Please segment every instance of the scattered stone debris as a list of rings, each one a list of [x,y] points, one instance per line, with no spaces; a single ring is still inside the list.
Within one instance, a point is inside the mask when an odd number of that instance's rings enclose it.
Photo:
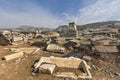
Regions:
[[[34,54],[38,52],[39,51],[41,51],[40,48],[30,47],[22,47],[18,48],[10,48],[10,51],[17,52],[22,52],[26,54]]]
[[[71,51],[76,50],[78,49],[80,45],[80,41],[76,39],[73,39],[68,41],[63,45],[69,50],[73,50]]]
[[[42,31],[37,29],[28,31],[30,28],[29,29],[25,31],[17,30],[7,30],[0,33],[0,56],[3,60],[0,61],[0,76],[2,80],[30,80],[28,79],[35,80],[39,79],[44,80],[80,80],[87,80],[91,79],[96,80],[119,80],[120,78],[120,53],[119,55],[120,49],[120,29],[115,29],[113,28],[115,25],[110,25],[109,23],[109,26],[114,26],[111,28],[107,29],[101,29],[99,23],[97,29],[93,29],[84,27],[77,27],[80,25],[77,25],[73,22],[68,25],[64,26],[58,30],[44,30]],[[30,75],[31,73],[30,69],[33,69],[32,74],[36,74],[40,73],[40,75]],[[42,52],[44,54],[38,54]],[[55,54],[57,53],[62,53],[60,54]],[[29,66],[32,65],[31,67]],[[89,70],[92,69],[91,71]]]

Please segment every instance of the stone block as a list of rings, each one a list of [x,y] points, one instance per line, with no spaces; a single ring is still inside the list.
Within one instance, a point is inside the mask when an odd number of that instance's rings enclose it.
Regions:
[[[53,74],[54,70],[55,72],[56,65],[52,64],[48,64],[47,63],[43,64],[39,67],[39,71],[43,73],[52,74]]]
[[[82,59],[86,61],[91,61],[93,59],[89,56],[83,56],[83,58]]]
[[[47,51],[54,52],[65,52],[65,48],[55,44],[49,44],[46,49]]]
[[[4,56],[3,59],[7,61],[19,58],[24,56],[24,53],[23,52],[19,52],[17,53],[16,53]]]

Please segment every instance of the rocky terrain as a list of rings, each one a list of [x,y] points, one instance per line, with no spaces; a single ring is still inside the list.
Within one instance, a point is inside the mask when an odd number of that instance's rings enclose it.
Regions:
[[[91,39],[85,39],[82,35],[78,38],[74,37],[62,37],[56,32],[51,32],[47,31],[49,32],[42,32],[38,34],[40,36],[31,35],[27,34],[29,35],[23,39],[27,40],[20,40],[17,37],[18,41],[14,41],[10,43],[12,44],[1,45],[0,48],[0,80],[120,80],[120,54],[119,41],[119,37],[113,37],[118,39],[114,39],[111,37],[108,38],[108,36],[97,38],[97,40],[93,39],[93,43],[91,43]],[[71,57],[71,60],[75,60],[73,59],[85,61],[90,72],[92,77],[88,78],[80,79],[82,78],[73,79],[74,75],[65,77],[57,77],[52,74],[45,72],[44,71],[45,71],[44,66],[40,71],[40,66],[39,69],[34,66],[39,64],[37,62],[43,57],[50,57],[52,56],[62,58],[66,60]],[[105,28],[110,28],[108,27],[119,29],[120,23],[119,21],[109,21],[107,22],[101,22],[78,26],[82,29],[86,29],[86,30],[90,28],[94,29],[99,27],[100,28],[104,29]],[[81,74],[85,73],[85,72],[84,68],[74,68],[76,69],[70,68],[58,68],[57,66],[57,71],[66,72],[64,71],[69,71],[75,73],[75,75]],[[96,45],[100,47],[103,46],[106,48],[103,53],[101,52],[103,48],[98,52],[95,51],[98,49],[93,49]],[[36,28],[32,27],[26,27],[28,28],[21,27],[20,30],[36,30]],[[22,36],[22,39],[24,34],[18,33],[14,35],[17,35]],[[1,40],[6,41],[2,37]],[[69,61],[65,63],[67,63],[71,65]],[[117,52],[111,51],[114,50],[114,48]],[[116,34],[120,34],[118,33],[113,33]],[[31,38],[31,36],[34,36],[34,37]],[[57,62],[55,61],[53,60],[53,62]],[[73,67],[77,67],[75,66],[73,65]],[[49,61],[47,58],[46,61],[47,59],[49,63]],[[62,61],[57,61],[59,62],[63,61],[61,60]],[[83,66],[83,62],[82,65],[80,66]],[[108,50],[111,49],[113,49],[112,50]],[[28,39],[25,38],[30,38]],[[86,75],[88,74],[83,74]],[[42,72],[43,69],[43,73]]]
[[[93,77],[93,79],[91,80],[119,80],[120,78],[120,58],[118,53],[114,54],[100,54],[102,55],[96,54],[84,54],[81,52],[77,52],[75,51],[69,52],[66,54],[61,54],[50,52],[48,52],[40,50],[35,54],[30,54],[26,55],[23,57],[16,59],[8,61],[2,60],[1,58],[0,63],[0,74],[1,80],[72,80],[74,79],[66,78],[61,78],[55,77],[51,75],[47,74],[40,74],[40,73],[36,75],[32,75],[32,66],[35,60],[39,60],[42,56],[50,56],[65,57],[74,56],[82,59],[84,55],[85,56],[89,56],[90,58],[85,59],[91,68],[90,71]],[[3,56],[11,54],[10,48],[28,47],[31,47],[31,45],[27,43],[21,42],[20,42],[10,46],[1,46],[0,49],[0,58],[4,57]]]

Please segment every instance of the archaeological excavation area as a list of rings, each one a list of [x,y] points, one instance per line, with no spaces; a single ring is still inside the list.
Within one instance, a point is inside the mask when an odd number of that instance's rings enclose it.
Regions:
[[[60,26],[56,29],[52,30],[46,29],[32,29],[24,30],[20,29],[16,30],[3,30],[0,34],[0,80],[120,80],[120,33],[118,28],[108,27],[110,28],[97,28],[97,30],[94,26],[93,28],[79,26],[74,22],[72,22],[67,25]]]

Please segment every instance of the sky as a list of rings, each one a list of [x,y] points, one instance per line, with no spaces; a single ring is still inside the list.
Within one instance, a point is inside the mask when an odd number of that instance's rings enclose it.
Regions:
[[[18,27],[22,25],[26,25],[38,27],[43,27],[56,28],[60,25],[66,25],[70,22],[76,21],[75,22],[80,25],[96,22],[106,21],[115,20],[120,20],[120,0],[0,0],[0,27],[6,28],[15,27],[13,28]]]

